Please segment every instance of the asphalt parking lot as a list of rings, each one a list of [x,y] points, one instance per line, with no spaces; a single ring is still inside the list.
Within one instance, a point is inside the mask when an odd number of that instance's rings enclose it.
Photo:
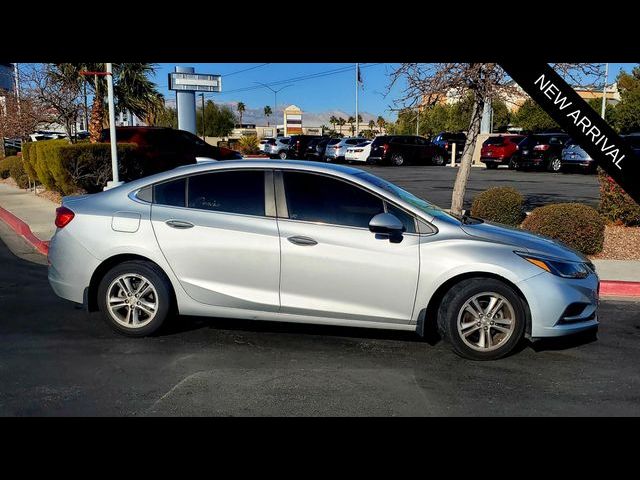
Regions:
[[[517,189],[525,198],[525,207],[529,210],[539,206],[551,203],[578,202],[597,207],[599,202],[598,176],[579,173],[556,174],[546,172],[509,170],[503,167],[495,170],[473,167],[471,173],[465,197],[465,207],[470,207],[474,196],[490,187],[509,186]],[[427,166],[406,166],[400,167],[353,165],[388,180],[417,195],[443,208],[449,208],[451,204],[451,191],[458,168]]]
[[[640,302],[604,301],[601,308],[601,325],[597,340],[579,339],[525,346],[516,355],[491,363],[470,362],[457,357],[441,342],[431,344],[412,333],[219,319],[179,318],[170,330],[152,338],[130,339],[117,335],[95,314],[89,315],[54,295],[46,280],[46,267],[15,257],[0,240],[0,416],[115,415],[139,416],[156,415],[281,416],[334,415],[376,416],[451,415],[474,416],[513,415],[640,415]]]

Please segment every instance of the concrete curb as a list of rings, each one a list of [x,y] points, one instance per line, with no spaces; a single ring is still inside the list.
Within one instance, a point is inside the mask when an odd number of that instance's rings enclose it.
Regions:
[[[35,236],[28,225],[22,220],[0,206],[0,220],[4,221],[10,228],[20,235],[40,253],[46,256],[48,254],[49,246],[49,242],[41,240]]]
[[[40,253],[47,256],[49,248],[49,242],[38,239],[32,232],[29,226],[23,221],[8,211],[0,207],[0,220],[4,221],[10,228],[20,235]],[[631,297],[640,297],[640,282],[608,280],[602,280],[600,283],[600,296]]]

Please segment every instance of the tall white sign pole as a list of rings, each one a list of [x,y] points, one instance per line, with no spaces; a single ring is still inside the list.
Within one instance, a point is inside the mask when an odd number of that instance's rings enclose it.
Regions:
[[[608,79],[608,63],[605,63],[605,77],[603,89],[603,93],[601,109],[601,116],[604,120],[605,117],[606,107],[606,91]]]
[[[105,190],[116,187],[124,183],[119,180],[118,163],[117,150],[115,121],[114,91],[113,86],[112,63],[106,63],[107,81],[108,104],[109,118],[110,139],[112,168],[112,176],[113,180],[107,183]]]
[[[359,132],[358,100],[359,80],[359,63],[356,63],[356,67],[355,90],[356,88],[355,97],[355,115],[356,125],[355,136],[358,136]]]

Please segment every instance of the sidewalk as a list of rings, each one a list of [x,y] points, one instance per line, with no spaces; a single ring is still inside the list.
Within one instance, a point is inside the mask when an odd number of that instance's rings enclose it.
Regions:
[[[21,235],[39,251],[46,255],[48,248],[48,242],[55,232],[56,228],[54,224],[56,204],[31,192],[19,189],[10,185],[0,183],[0,221],[3,221],[19,235]],[[640,261],[608,260],[594,260],[593,262],[602,281],[601,290],[601,295],[624,296],[640,296]]]

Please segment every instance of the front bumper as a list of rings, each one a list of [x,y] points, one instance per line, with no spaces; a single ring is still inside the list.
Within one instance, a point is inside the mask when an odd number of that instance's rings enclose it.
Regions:
[[[517,284],[527,300],[531,315],[531,330],[530,334],[532,338],[555,337],[577,333],[594,328],[599,324],[597,313],[599,298],[599,277],[594,273],[583,279],[566,279],[544,271],[537,275]]]

